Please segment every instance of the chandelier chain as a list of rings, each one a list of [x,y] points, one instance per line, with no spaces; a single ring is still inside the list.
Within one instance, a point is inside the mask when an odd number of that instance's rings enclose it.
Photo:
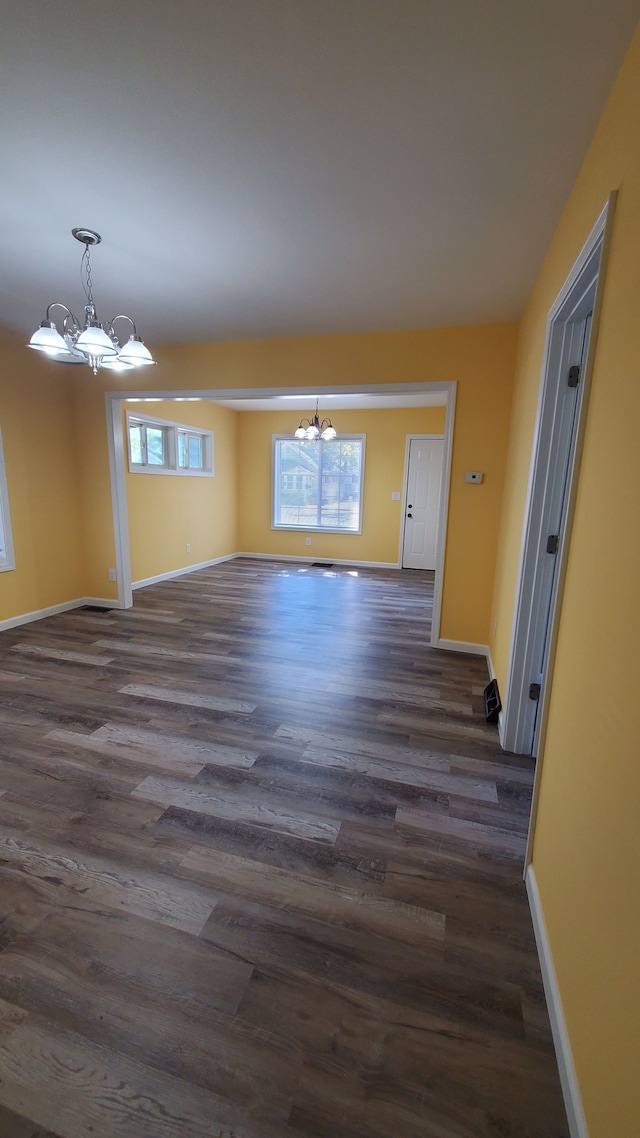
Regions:
[[[92,283],[90,253],[90,248],[86,244],[81,261],[81,278],[83,287],[88,303],[93,305]],[[84,269],[84,278],[82,274]]]

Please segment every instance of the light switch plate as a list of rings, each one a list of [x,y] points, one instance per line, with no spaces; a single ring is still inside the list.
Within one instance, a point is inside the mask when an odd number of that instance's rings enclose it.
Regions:
[[[392,501],[399,501],[401,496],[399,492],[392,492],[391,497]]]
[[[465,474],[465,482],[477,484],[483,482],[483,472],[473,471],[467,471]]]

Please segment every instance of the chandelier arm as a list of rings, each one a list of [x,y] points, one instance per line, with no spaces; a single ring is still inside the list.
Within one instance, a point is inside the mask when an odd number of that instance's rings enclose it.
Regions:
[[[116,321],[122,319],[128,320],[132,327],[134,336],[137,336],[137,330],[136,325],[134,321],[131,317],[126,314],[119,314],[114,316],[111,320],[107,322],[107,326],[112,329]]]
[[[72,329],[72,335],[79,335],[80,331],[81,331],[79,322],[75,316],[71,311],[68,311],[63,321],[63,327],[66,334],[67,330],[67,325],[70,321]]]
[[[53,302],[49,304],[46,310],[46,320],[49,322],[51,318],[50,315],[51,309],[58,307],[63,308],[66,314],[65,320],[67,316],[72,316],[75,321],[75,318],[68,307],[61,302]]]

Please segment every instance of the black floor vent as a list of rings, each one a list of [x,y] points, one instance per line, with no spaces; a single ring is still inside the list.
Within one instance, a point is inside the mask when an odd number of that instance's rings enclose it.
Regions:
[[[101,613],[107,613],[113,610],[107,607],[102,606],[90,605],[85,605],[80,607],[78,611],[86,612]]]
[[[484,690],[484,698],[486,721],[492,723],[497,723],[499,714],[502,708],[498,687],[497,680],[493,679]]]
[[[330,569],[334,567],[334,563],[315,562],[310,566],[315,568]]]

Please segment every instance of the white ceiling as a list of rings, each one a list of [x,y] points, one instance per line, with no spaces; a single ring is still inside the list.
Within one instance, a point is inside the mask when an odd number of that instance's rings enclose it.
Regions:
[[[94,290],[100,316],[130,311],[147,343],[380,330],[518,319],[638,18],[638,0],[115,0],[91,0],[3,0],[1,6],[0,147],[0,324],[28,335],[42,318],[47,302],[58,298],[80,312],[79,245],[69,236],[72,226],[96,228],[104,241],[93,253]]]

